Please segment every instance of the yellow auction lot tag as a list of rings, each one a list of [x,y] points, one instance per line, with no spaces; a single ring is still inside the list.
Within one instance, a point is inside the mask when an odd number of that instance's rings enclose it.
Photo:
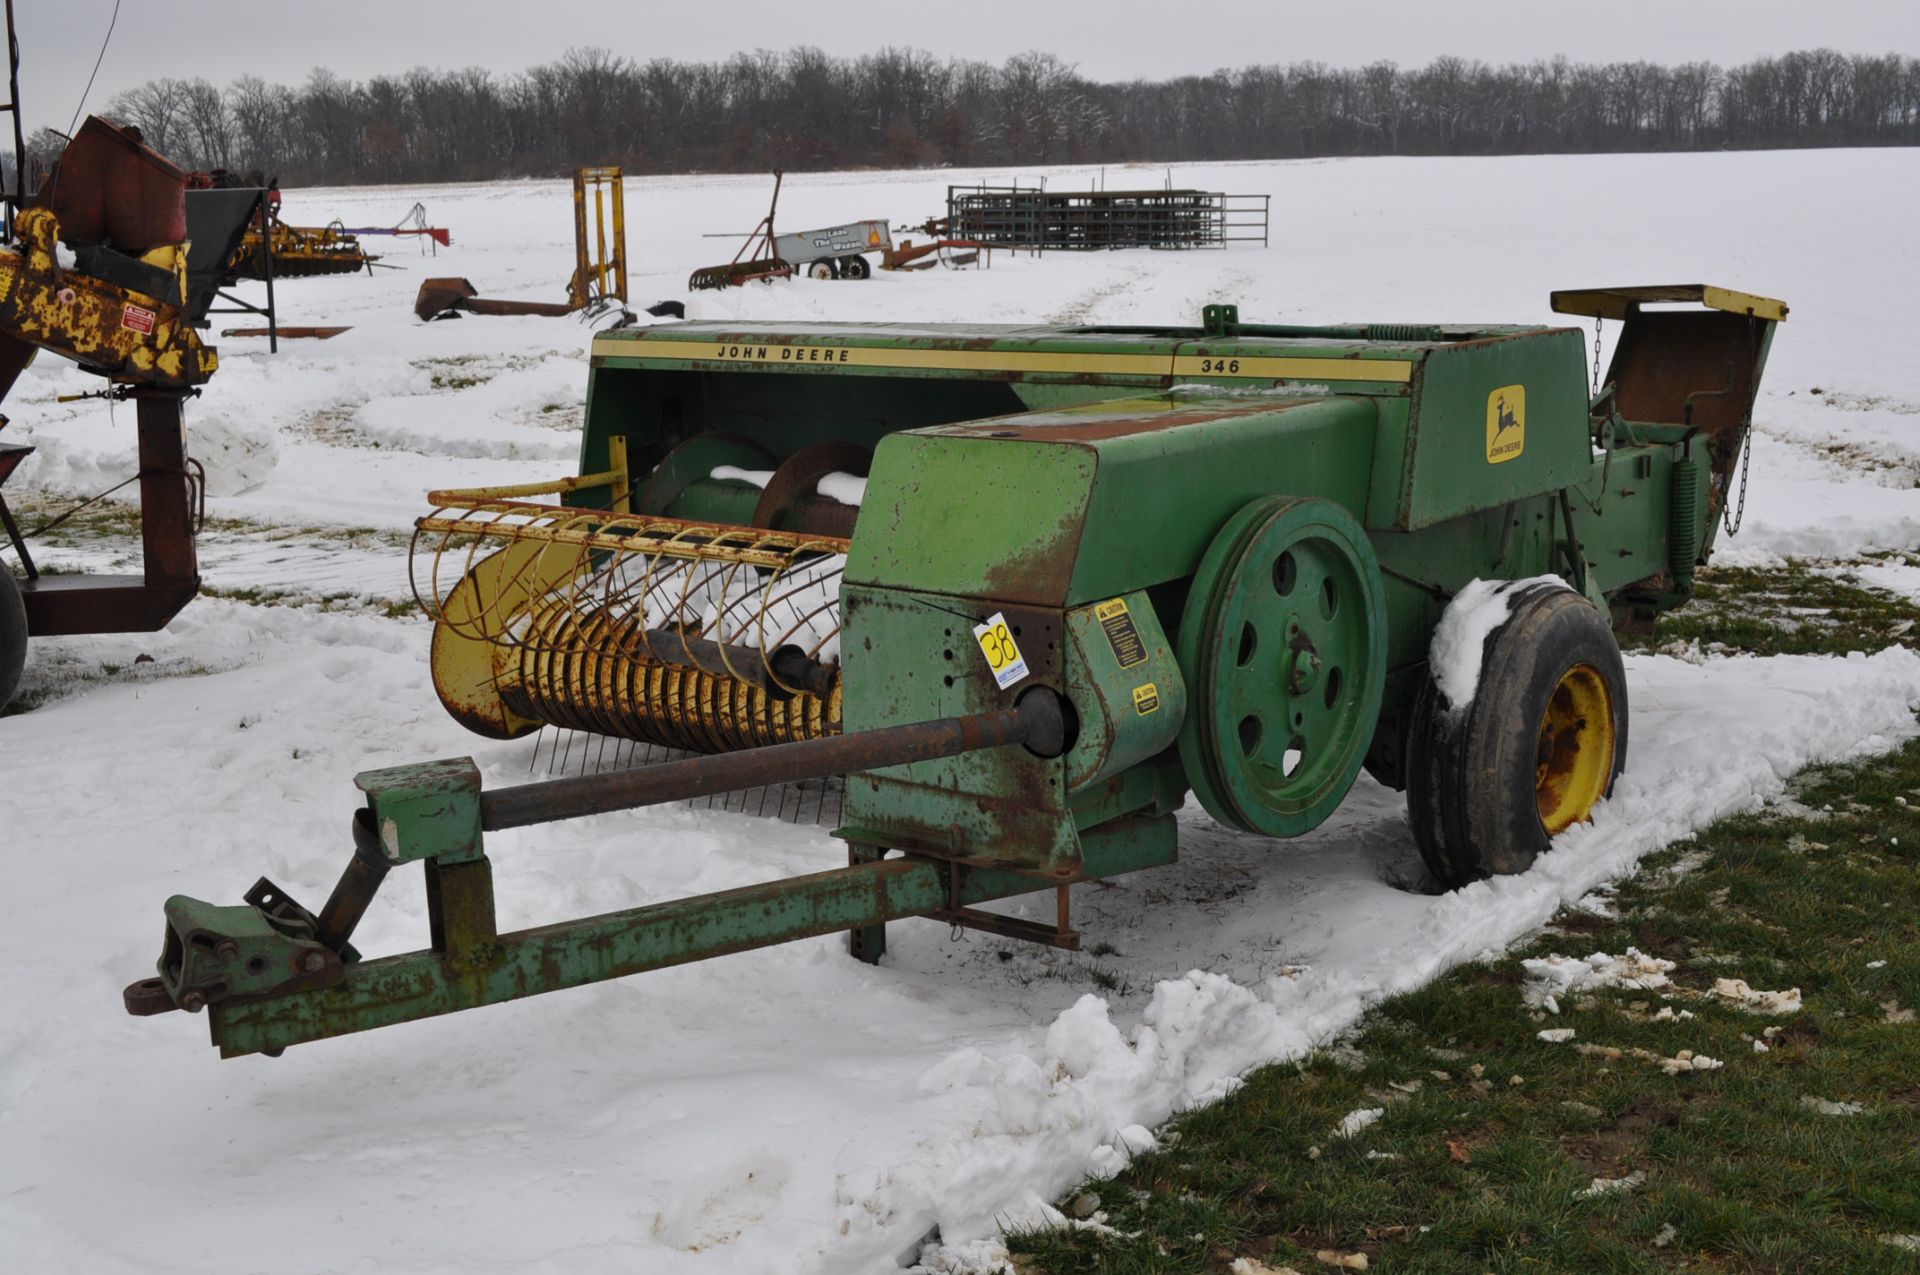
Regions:
[[[996,613],[984,623],[973,627],[972,632],[982,651],[1000,689],[1004,690],[1028,676],[1029,670],[1011,630],[1002,613]]]

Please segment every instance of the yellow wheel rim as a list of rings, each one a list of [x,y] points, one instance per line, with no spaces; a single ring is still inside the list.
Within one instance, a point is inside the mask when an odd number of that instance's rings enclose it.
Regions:
[[[1595,667],[1582,663],[1567,670],[1553,690],[1539,727],[1535,779],[1539,816],[1548,834],[1553,836],[1575,823],[1589,819],[1593,807],[1605,795],[1612,777],[1616,745],[1613,707],[1605,679]]]

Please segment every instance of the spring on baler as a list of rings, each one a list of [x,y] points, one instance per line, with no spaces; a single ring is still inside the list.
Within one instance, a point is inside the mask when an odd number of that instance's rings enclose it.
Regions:
[[[849,542],[845,539],[505,500],[462,500],[459,493],[433,493],[439,509],[418,521],[414,545],[414,593],[423,610],[436,621],[435,682],[450,710],[476,729],[507,736],[549,724],[706,753],[818,738],[840,732],[838,584]],[[442,667],[441,642],[467,649],[484,643],[488,668],[477,684],[451,687]]]

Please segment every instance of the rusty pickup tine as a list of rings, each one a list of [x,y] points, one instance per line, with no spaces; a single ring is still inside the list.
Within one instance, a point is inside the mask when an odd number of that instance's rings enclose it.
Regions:
[[[492,831],[727,792],[899,765],[1014,744],[1029,744],[1044,755],[1062,741],[1062,711],[1052,694],[1031,693],[1012,708],[738,752],[690,758],[619,773],[562,778],[487,792],[481,799],[482,829]]]

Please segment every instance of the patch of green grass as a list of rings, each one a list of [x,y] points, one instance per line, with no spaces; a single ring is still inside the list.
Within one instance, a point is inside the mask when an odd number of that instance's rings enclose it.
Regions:
[[[1706,568],[1698,573],[1693,601],[1660,617],[1651,631],[1622,638],[1624,650],[1667,651],[1698,645],[1703,651],[1763,654],[1843,653],[1851,650],[1876,651],[1897,643],[1913,641],[1920,622],[1920,609],[1906,600],[1862,587],[1845,567],[1816,569],[1792,562],[1777,568]]]
[[[385,450],[385,445],[354,424],[358,408],[349,404],[319,409],[292,423],[292,431],[305,435],[330,446],[376,450]]]
[[[27,487],[6,493],[21,529],[29,533],[29,549],[94,547],[111,542],[135,552],[140,542],[141,523],[139,507],[108,499],[76,512],[51,530],[34,537],[31,533],[46,522],[64,515],[86,496],[49,489]],[[216,543],[223,540],[258,539],[271,543],[294,541],[350,544],[359,547],[407,548],[411,540],[408,532],[369,527],[304,524],[273,524],[254,520],[208,516],[200,531],[202,543]],[[39,565],[43,574],[56,574],[73,569]]]
[[[994,949],[996,957],[1009,967],[1009,978],[1025,987],[1038,980],[1047,980],[1082,986],[1116,996],[1126,996],[1134,988],[1124,973],[1100,961],[1098,957],[1115,953],[1116,949],[1106,944],[1096,944],[1095,948],[1084,951],[1029,949],[1005,946]]]
[[[203,583],[200,595],[253,605],[308,608],[324,612],[347,612],[368,613],[391,619],[403,619],[418,615],[418,607],[412,599],[387,599],[340,591],[322,593],[255,587],[226,588]]]
[[[1105,1226],[1019,1233],[1008,1240],[1018,1272],[1224,1273],[1238,1257],[1305,1272],[1334,1270],[1317,1253],[1366,1254],[1371,1270],[1474,1274],[1492,1271],[1920,1271],[1920,1254],[1890,1245],[1887,1236],[1920,1236],[1920,1023],[1910,1011],[1920,1007],[1920,741],[1876,760],[1805,771],[1772,808],[1723,821],[1649,859],[1600,912],[1570,911],[1496,960],[1460,968],[1420,990],[1383,1003],[1332,1049],[1253,1073],[1232,1097],[1180,1117],[1115,1179],[1087,1183]],[[1901,639],[1916,610],[1825,574],[1791,569],[1702,573],[1701,604],[1668,616],[1644,647],[1687,641],[1715,649],[1763,652],[1874,650]],[[1631,949],[1673,963],[1666,989],[1613,988],[1564,997],[1556,1015],[1526,1003],[1524,960]],[[1803,995],[1798,1012],[1752,1014],[1713,993],[1719,978]],[[1658,1064],[1686,1050],[1724,1063],[1717,1069],[1669,1073]],[[1348,1113],[1374,1107],[1384,1115],[1351,1138],[1336,1131]],[[1814,1103],[1859,1104],[1857,1114],[1825,1114]],[[1573,1041],[1541,1041],[1540,1031],[1571,1027]],[[1594,1193],[1596,1178],[1633,1184]]]
[[[415,366],[430,370],[430,384],[433,389],[457,391],[486,383],[495,377],[501,369],[477,355],[467,355],[415,360]]]
[[[1473,1273],[1506,1269],[1642,1271],[1682,1266],[1730,1270],[1916,1269],[1883,1235],[1920,1234],[1920,1023],[1899,1020],[1920,1002],[1920,803],[1920,770],[1920,744],[1869,764],[1810,772],[1795,787],[1795,800],[1818,815],[1759,814],[1727,820],[1659,856],[1616,893],[1616,916],[1576,914],[1495,962],[1466,967],[1377,1009],[1341,1050],[1254,1073],[1235,1096],[1177,1120],[1160,1150],[1139,1158],[1114,1181],[1089,1183],[1115,1232],[1038,1232],[1013,1238],[1023,1271],[1218,1272],[1239,1256],[1310,1270],[1320,1249],[1367,1253],[1375,1270]],[[1619,988],[1567,1000],[1558,1016],[1527,1008],[1521,995],[1522,959],[1631,947],[1675,963],[1670,994]],[[1805,1006],[1795,1014],[1754,1015],[1707,994],[1717,979],[1731,976],[1768,991],[1799,987]],[[1668,1075],[1649,1060],[1577,1052],[1580,1043],[1671,1057],[1684,1048],[1725,1062],[1719,1070]],[[1334,1133],[1346,1113],[1378,1106],[1385,1116],[1352,1139]],[[1583,1198],[1594,1180],[1646,1175],[1639,1186]],[[1803,1100],[1862,1104],[1858,1115],[1820,1115]],[[1538,1031],[1570,1026],[1574,1042],[1544,1043]],[[1665,1006],[1694,1015],[1684,1021],[1652,1021]]]
[[[23,715],[87,689],[118,681],[138,682],[210,675],[215,667],[199,661],[184,659],[153,660],[141,657],[129,665],[107,660],[94,666],[71,652],[63,652],[55,644],[37,643],[25,677],[10,702],[0,706],[0,718]]]
[[[16,518],[29,541],[29,549],[72,547],[108,541],[124,541],[131,547],[138,545],[141,525],[139,507],[108,498],[71,514],[50,530],[39,532],[40,527],[67,514],[87,496],[39,488],[9,489],[8,500]],[[238,532],[260,529],[258,525],[239,520],[208,517],[203,532]],[[129,487],[124,494],[131,495],[135,488]]]

